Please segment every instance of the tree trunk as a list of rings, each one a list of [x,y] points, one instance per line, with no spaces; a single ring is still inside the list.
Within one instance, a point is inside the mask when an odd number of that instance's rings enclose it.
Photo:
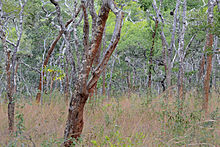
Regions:
[[[163,81],[162,79],[162,83],[161,83],[163,87],[163,91],[165,91],[166,88],[164,80],[165,81],[166,80],[167,72],[167,53],[166,49],[167,51],[165,41],[162,36],[162,35],[161,35],[163,50],[163,62],[165,71],[165,75]],[[162,32],[160,33],[162,34]]]
[[[106,74],[106,69],[103,70],[102,78],[103,76],[102,87],[102,95],[106,95],[106,86],[105,88],[106,80],[105,82],[106,78],[105,80]],[[103,56],[104,56],[106,48],[106,39],[105,34],[106,36],[105,31],[104,29],[103,36]]]
[[[106,84],[105,80],[106,72],[106,68],[103,72],[102,77],[103,78],[102,85],[102,95],[104,96],[106,93],[105,82]]]
[[[6,89],[7,93],[7,100],[9,100],[8,107],[8,119],[9,129],[9,133],[12,134],[14,130],[14,110],[15,104],[13,100],[12,88],[11,83],[11,73],[10,68],[11,70],[10,66],[11,64],[10,60],[11,62],[11,51],[12,50],[8,49],[6,42],[6,37],[5,33],[3,29],[3,24],[2,15],[4,14],[1,14],[0,23],[0,29],[2,44],[4,51],[6,55],[6,75],[7,85]],[[2,11],[2,4],[0,0],[0,7]]]
[[[179,47],[178,51],[179,59],[179,65],[178,80],[178,95],[180,100],[182,101],[183,99],[183,88],[184,82],[183,84],[184,80],[183,82],[184,74],[184,62],[183,64],[184,56],[184,39],[186,27],[186,11],[187,7],[186,0],[184,0],[183,5],[183,9],[182,28],[179,41]]]
[[[123,12],[119,9],[116,6],[112,0],[108,0],[104,1],[99,11],[99,15],[98,15],[96,24],[97,26],[95,30],[94,36],[92,38],[91,44],[89,44],[89,30],[88,32],[89,27],[88,23],[86,7],[85,1],[81,1],[83,11],[84,21],[84,35],[83,39],[84,51],[84,55],[82,59],[82,66],[80,70],[78,75],[78,79],[75,86],[75,91],[71,99],[69,108],[68,117],[64,134],[65,141],[63,146],[71,146],[72,142],[70,139],[71,137],[77,139],[81,135],[83,127],[83,113],[84,107],[89,95],[95,86],[103,71],[106,67],[109,60],[119,41],[122,26],[123,18]],[[91,73],[92,66],[97,53],[100,46],[101,40],[102,42],[103,33],[110,9],[111,9],[116,16],[116,20],[115,27],[110,43],[102,59],[92,73]],[[57,7],[58,3],[55,3],[56,8]],[[89,80],[89,78],[90,72],[91,76]]]
[[[127,84],[128,92],[127,90],[128,96],[128,98],[130,98],[131,92],[131,82],[130,73],[131,72],[127,71]]]
[[[218,36],[213,37],[215,38],[214,41],[214,51],[215,53],[213,59],[213,76],[212,81],[214,89],[217,90],[217,86],[216,81],[217,77],[216,77],[218,74],[217,75],[218,71],[218,65],[217,67],[218,63],[216,63],[217,59],[216,61],[217,57],[217,54],[216,54],[218,47]]]
[[[50,58],[51,54],[52,54],[55,47],[57,43],[60,39],[61,38],[63,33],[64,33],[64,30],[60,30],[58,35],[51,45],[49,49],[46,57],[43,64],[43,67],[47,67],[46,66]],[[40,74],[40,78],[38,86],[38,92],[36,98],[36,103],[39,104],[41,99],[42,83],[42,81],[44,76],[44,72],[43,70],[43,74]],[[69,22],[68,20],[65,26],[66,28],[73,20],[74,19],[70,19]]]
[[[18,58],[16,59],[15,68],[14,78],[13,81],[14,79],[13,93],[16,93],[17,89],[17,75],[19,64],[19,60],[18,62],[19,59]]]
[[[64,93],[65,99],[65,103],[68,104],[70,94],[69,93],[69,75],[68,66],[69,62],[67,58],[67,57],[66,55],[66,60],[67,64],[65,64],[65,74],[66,72],[65,80]]]
[[[8,114],[9,130],[10,134],[12,134],[14,130],[14,111],[15,103],[13,97],[12,91],[11,78],[10,65],[12,64],[10,63],[11,57],[11,51],[9,51],[11,50],[7,51],[6,69],[7,77],[7,97],[9,101],[8,106]]]
[[[156,33],[158,26],[158,21],[156,18],[155,23],[155,27],[154,31],[152,35],[152,46],[150,51],[149,64],[150,64],[149,67],[149,71],[148,76],[149,80],[148,83],[148,87],[150,90],[151,92],[151,82],[152,78],[151,80],[152,73],[153,65],[152,61],[153,63],[153,57],[154,47],[155,41]]]
[[[205,59],[205,54],[203,53],[202,58],[200,64],[199,72],[198,77],[198,82],[200,83],[202,77],[204,73]],[[202,51],[203,52],[205,51],[205,46]]]
[[[167,82],[168,94],[168,98],[171,98],[172,97],[172,93],[170,89],[172,82],[171,84],[172,72],[172,62],[173,54],[173,50],[175,43],[175,37],[176,29],[177,19],[177,15],[180,3],[180,0],[177,0],[176,3],[176,5],[174,15],[173,27],[171,41],[170,46],[168,50],[168,63]]]
[[[112,82],[112,78],[114,69],[115,61],[117,59],[113,59],[112,66],[111,65],[111,70],[110,77],[107,90],[107,99],[111,98],[110,97],[110,94]],[[115,53],[116,55],[116,52]]]
[[[71,99],[70,105],[69,108],[68,116],[65,130],[64,135],[65,141],[64,146],[69,147],[73,143],[72,140],[68,140],[71,138],[76,139],[81,135],[83,128],[84,121],[83,120],[83,113],[84,107],[89,95],[87,94],[80,93],[81,89],[80,91],[79,83],[76,84],[78,85]]]
[[[210,87],[210,79],[212,67],[212,53],[213,55],[212,51],[213,39],[213,34],[212,34],[210,29],[206,32],[208,33],[207,36],[206,45],[207,61],[207,66],[206,73],[204,81],[204,99],[203,108],[206,112],[207,114],[208,110],[209,93]],[[213,12],[214,4],[214,0],[209,0],[208,5],[208,24],[212,26],[213,24]]]

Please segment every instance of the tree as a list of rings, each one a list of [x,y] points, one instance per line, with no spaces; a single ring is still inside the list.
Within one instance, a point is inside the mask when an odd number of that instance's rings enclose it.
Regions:
[[[9,100],[8,107],[8,112],[9,130],[10,134],[12,134],[14,130],[14,119],[15,103],[15,99],[14,95],[16,94],[17,80],[18,61],[17,51],[18,52],[20,48],[20,45],[23,33],[23,16],[24,8],[27,2],[27,0],[19,0],[19,5],[20,11],[17,18],[15,16],[14,24],[14,28],[16,28],[16,39],[15,43],[10,41],[11,40],[7,40],[8,36],[6,35],[6,31],[8,28],[7,24],[10,19],[10,17],[14,17],[12,16],[7,16],[5,12],[4,14],[3,8],[3,4],[1,0],[0,3],[0,8],[1,12],[0,25],[1,26],[0,30],[2,42],[6,57],[6,63],[7,83],[7,99]],[[6,42],[9,43],[12,48],[14,48],[14,50],[11,50],[7,44],[6,43]]]
[[[210,79],[212,67],[212,53],[213,55],[212,50],[213,40],[213,36],[211,28],[213,27],[213,21],[214,13],[213,15],[214,4],[214,0],[209,0],[208,3],[208,10],[207,19],[209,27],[208,28],[206,38],[206,47],[205,51],[207,55],[207,66],[206,73],[204,81],[204,99],[203,108],[207,113],[208,111],[208,105],[209,97],[210,83]]]
[[[184,0],[183,5],[182,22],[182,28],[179,41],[178,56],[179,54],[179,64],[178,81],[178,95],[180,100],[182,101],[183,99],[183,89],[184,83],[183,85],[184,79],[183,81],[184,75],[184,62],[183,64],[184,56],[184,39],[187,22],[186,21],[186,15],[187,7],[186,0]]]
[[[92,37],[91,43],[89,43],[89,30],[88,15],[86,6],[86,2],[82,0],[81,3],[83,12],[84,20],[84,33],[83,37],[84,55],[82,59],[82,65],[78,75],[78,78],[75,85],[75,90],[70,102],[68,114],[68,117],[64,134],[65,141],[64,145],[69,147],[72,143],[72,141],[68,140],[71,137],[77,139],[81,134],[83,127],[83,113],[84,107],[89,95],[93,89],[101,75],[107,64],[109,59],[116,47],[119,41],[122,26],[123,16],[123,12],[119,9],[116,6],[112,0],[103,0],[99,13],[96,18],[94,18],[95,21],[92,26],[94,35]],[[116,15],[116,20],[115,27],[110,44],[106,50],[104,57],[102,59],[92,72],[91,71],[93,63],[101,43],[105,26],[110,10]],[[94,3],[93,1],[86,1],[89,2],[90,6],[94,8]],[[96,13],[93,8],[93,13]],[[89,78],[91,72],[91,76],[89,80]],[[57,8],[58,2],[56,6],[53,2]],[[96,16],[91,16],[94,17]]]

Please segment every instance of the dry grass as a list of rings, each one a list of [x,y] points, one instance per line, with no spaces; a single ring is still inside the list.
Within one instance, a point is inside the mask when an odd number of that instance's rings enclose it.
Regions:
[[[167,105],[162,96],[149,98],[132,95],[130,99],[126,98],[127,97],[113,98],[107,102],[103,97],[95,101],[89,101],[87,104],[84,116],[85,120],[84,129],[82,135],[82,139],[78,142],[78,146],[150,146],[220,146],[220,142],[219,138],[220,134],[220,122],[219,111],[216,107],[220,106],[219,94],[213,93],[210,102],[210,113],[205,117],[204,113],[200,111],[201,109],[201,99],[197,98],[192,92],[187,94],[183,109],[178,114],[178,106],[175,101],[175,98],[169,100]],[[63,133],[67,116],[67,108],[64,102],[55,97],[53,101],[49,106],[47,103],[41,106],[18,102],[16,109],[16,127],[18,132],[19,123],[24,125],[25,129],[21,129],[21,133],[14,137],[9,137],[7,127],[7,104],[0,104],[0,146],[19,146],[23,145],[26,146],[35,144],[35,146],[59,146],[63,140]],[[24,116],[19,118],[19,114]]]

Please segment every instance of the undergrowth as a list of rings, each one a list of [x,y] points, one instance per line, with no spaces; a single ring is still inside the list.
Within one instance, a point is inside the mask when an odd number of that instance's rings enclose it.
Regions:
[[[74,143],[73,146],[89,146],[100,147],[107,146],[111,147],[166,146],[220,146],[220,141],[219,137],[220,133],[220,118],[219,111],[220,101],[217,94],[213,92],[209,105],[209,114],[206,115],[202,110],[202,101],[194,92],[186,94],[186,99],[180,103],[174,95],[170,98],[166,98],[165,95],[155,96],[140,96],[133,94],[128,98],[125,96],[115,98],[113,97],[107,101],[105,96],[90,99],[86,105],[84,117],[84,129],[81,138],[77,141],[72,139]],[[12,147],[21,146],[38,146],[47,147],[60,146],[63,142],[63,133],[67,116],[67,108],[62,95],[57,92],[55,92],[50,95],[47,95],[43,105],[38,106],[33,103],[21,99],[16,102],[15,119],[15,132],[13,136],[8,136],[7,123],[7,105],[4,103],[0,104],[0,146],[8,146]]]

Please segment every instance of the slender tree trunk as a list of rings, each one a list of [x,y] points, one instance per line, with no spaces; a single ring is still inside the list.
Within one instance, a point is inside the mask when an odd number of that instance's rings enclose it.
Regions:
[[[9,100],[8,107],[8,119],[9,129],[9,133],[12,134],[14,130],[14,110],[15,104],[13,100],[12,88],[11,83],[11,72],[10,68],[11,62],[11,51],[12,50],[8,49],[6,42],[6,37],[5,33],[3,29],[3,18],[2,20],[3,15],[3,11],[2,11],[0,21],[0,29],[2,44],[4,51],[6,55],[6,67],[5,65],[6,71],[6,75],[7,85],[6,89],[7,93],[7,99]],[[2,10],[2,2],[0,0],[0,10]]]
[[[165,78],[163,81],[163,85],[162,83],[163,89],[164,92],[166,88],[165,83],[164,81],[166,80],[167,72],[167,54],[165,41],[161,35],[163,49],[163,61],[165,72]]]
[[[172,93],[170,89],[172,82],[171,84],[172,72],[172,62],[173,54],[173,50],[175,43],[175,37],[176,29],[177,19],[177,15],[180,3],[180,0],[177,0],[176,3],[176,5],[174,15],[173,28],[172,33],[170,46],[168,50],[168,63],[167,78],[167,88],[169,89],[168,92],[168,97],[172,97]]]
[[[16,59],[15,68],[14,78],[13,81],[14,79],[13,93],[16,93],[17,89],[17,75],[19,64],[18,58]]]
[[[149,67],[148,79],[149,79],[148,83],[148,87],[150,90],[151,92],[151,84],[152,80],[151,82],[152,78],[151,80],[153,65],[153,57],[154,47],[156,35],[157,30],[158,26],[158,21],[156,18],[155,22],[155,26],[154,31],[152,35],[152,46],[150,51],[149,64],[150,64]]]
[[[106,83],[105,78],[106,74],[106,70],[104,70],[102,76],[103,79],[102,84],[102,95],[105,96],[106,94],[106,89],[105,85]]]
[[[217,90],[217,86],[216,81],[217,78],[216,78],[218,71],[218,69],[217,71],[218,67],[219,66],[215,65],[219,63],[216,63],[217,55],[218,54],[214,54],[213,59],[213,76],[212,81],[214,89]],[[214,52],[217,52],[218,46],[218,36],[215,36],[214,47]]]
[[[7,55],[6,67],[7,79],[7,96],[9,100],[8,107],[8,116],[9,126],[9,130],[10,134],[12,134],[14,130],[14,113],[15,103],[13,97],[12,91],[11,78],[10,65],[12,64],[10,63],[11,57],[11,52],[9,51],[8,50]]]
[[[45,60],[44,59],[43,67],[47,67],[46,66],[50,58],[51,54],[52,54],[55,47],[57,43],[60,39],[61,38],[63,33],[64,33],[64,30],[60,30],[58,35],[51,45],[49,49]],[[42,72],[43,74],[40,74],[40,78],[38,86],[38,92],[36,98],[36,103],[39,104],[41,99],[42,83],[42,82],[44,75],[44,71]],[[66,28],[73,20],[74,19],[70,19],[69,22],[68,20],[65,26]]]
[[[53,89],[54,78],[56,74],[54,73],[56,72],[52,72],[51,75],[50,88],[50,94],[49,92],[50,96],[51,96]]]
[[[199,72],[198,77],[198,82],[200,82],[202,77],[204,73],[205,59],[205,54],[203,53],[202,58],[200,64]],[[203,52],[205,51],[205,46],[203,49]]]
[[[208,110],[209,93],[210,87],[210,79],[212,67],[212,53],[213,55],[212,51],[213,39],[213,34],[212,34],[210,29],[206,32],[208,33],[207,36],[206,45],[207,61],[207,66],[206,73],[204,81],[204,99],[203,108],[206,112],[207,114]],[[214,0],[209,0],[208,5],[208,24],[212,26],[213,26],[213,16]]]
[[[112,78],[114,69],[115,61],[117,59],[113,59],[112,66],[111,65],[111,70],[110,77],[107,90],[107,99],[111,98],[110,97],[111,88],[112,82]],[[116,52],[115,53],[116,55]]]
[[[134,65],[133,67],[133,72],[132,85],[132,91],[135,92],[136,90],[136,84],[135,86],[136,83],[136,79],[137,81],[136,76],[136,69]]]
[[[128,98],[130,98],[131,92],[131,80],[130,73],[131,72],[127,71],[127,83],[128,93],[127,91],[128,95]]]
[[[102,80],[103,78],[102,85],[102,95],[106,95],[106,85],[105,87],[106,81],[105,82],[106,76],[106,69],[103,70],[102,78],[103,76]],[[106,48],[106,42],[105,35],[105,31],[104,29],[103,36],[103,56],[104,56]]]
[[[66,56],[66,60],[67,64],[65,66],[65,74],[66,72],[65,78],[66,82],[65,80],[65,85],[64,89],[65,87],[64,92],[65,100],[66,104],[68,104],[69,96],[70,96],[69,91],[69,73],[68,68],[69,62]]]
[[[179,57],[179,65],[178,80],[178,95],[180,100],[182,101],[184,97],[183,96],[183,91],[184,85],[183,81],[184,75],[184,62],[183,64],[184,56],[184,39],[186,27],[186,11],[187,7],[186,0],[184,0],[183,4],[183,8],[182,23],[182,28],[180,36],[179,45],[178,53]]]

